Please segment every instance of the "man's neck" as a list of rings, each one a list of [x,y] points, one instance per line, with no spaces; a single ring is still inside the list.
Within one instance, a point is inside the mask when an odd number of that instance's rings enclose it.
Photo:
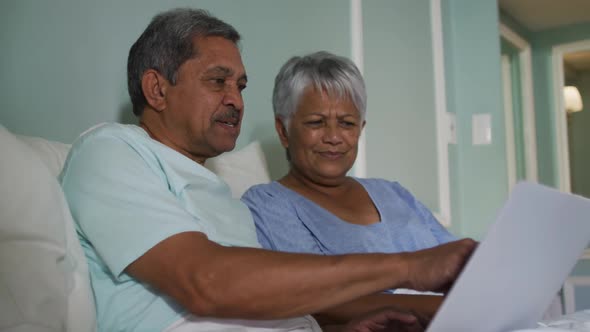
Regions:
[[[145,110],[139,121],[139,126],[146,131],[151,138],[159,142],[180,153],[190,159],[204,166],[207,157],[197,156],[189,152],[189,151],[174,143],[174,140],[167,134],[167,130],[163,127],[159,121],[150,121],[149,116],[146,116]]]

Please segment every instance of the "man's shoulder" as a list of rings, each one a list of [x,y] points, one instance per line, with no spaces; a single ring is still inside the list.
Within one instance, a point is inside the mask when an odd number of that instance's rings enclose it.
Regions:
[[[142,137],[142,129],[136,126],[111,123],[106,123],[93,127],[82,134],[73,143],[66,160],[63,168],[61,178],[69,171],[73,164],[82,164],[85,168],[102,165],[107,161],[112,164],[114,162],[122,163],[139,155],[141,159],[145,159],[150,153],[146,143],[147,139]]]
[[[103,123],[89,129],[80,135],[73,144],[73,148],[78,146],[87,144],[93,141],[108,138],[117,138],[123,141],[128,141],[141,139],[147,135],[142,135],[143,129],[134,125],[127,125],[116,123]]]
[[[68,160],[82,153],[93,155],[100,152],[112,155],[117,151],[121,153],[126,153],[134,151],[143,154],[149,150],[149,135],[140,127],[133,125],[127,125],[115,123],[104,123],[91,128],[80,135],[74,142],[68,156]]]

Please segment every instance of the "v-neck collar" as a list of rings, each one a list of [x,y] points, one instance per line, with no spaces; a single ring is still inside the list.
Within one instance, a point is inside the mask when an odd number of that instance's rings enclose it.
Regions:
[[[353,227],[359,227],[364,228],[377,227],[380,225],[384,224],[384,220],[387,220],[383,213],[385,211],[379,205],[376,200],[373,196],[371,192],[364,183],[359,179],[354,177],[350,177],[355,181],[359,183],[368,194],[379,215],[379,220],[373,223],[365,225],[352,223],[344,220],[328,210],[317,203],[292,189],[289,188],[277,181],[273,181],[272,184],[278,187],[282,191],[293,197],[298,200],[305,201],[316,209],[331,217],[325,219],[330,220],[335,220],[346,225]]]

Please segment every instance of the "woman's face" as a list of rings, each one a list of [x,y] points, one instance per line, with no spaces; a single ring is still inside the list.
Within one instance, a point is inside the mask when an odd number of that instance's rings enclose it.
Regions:
[[[299,104],[289,123],[289,130],[285,131],[281,122],[277,120],[276,126],[283,146],[289,150],[291,161],[291,167],[296,171],[315,182],[326,183],[336,182],[343,179],[352,166],[356,158],[359,139],[364,123],[359,112],[350,98],[335,99],[322,92],[312,87],[306,89],[300,99]]]

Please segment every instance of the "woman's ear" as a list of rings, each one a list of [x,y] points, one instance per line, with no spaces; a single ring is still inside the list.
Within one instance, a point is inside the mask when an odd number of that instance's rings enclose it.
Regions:
[[[145,71],[142,77],[142,90],[147,102],[150,107],[158,112],[160,112],[166,109],[166,102],[165,95],[168,85],[168,81],[157,71],[153,69],[148,69],[150,70]]]
[[[281,119],[279,117],[275,117],[275,128],[276,130],[282,145],[284,148],[288,148],[288,139],[287,130]]]

